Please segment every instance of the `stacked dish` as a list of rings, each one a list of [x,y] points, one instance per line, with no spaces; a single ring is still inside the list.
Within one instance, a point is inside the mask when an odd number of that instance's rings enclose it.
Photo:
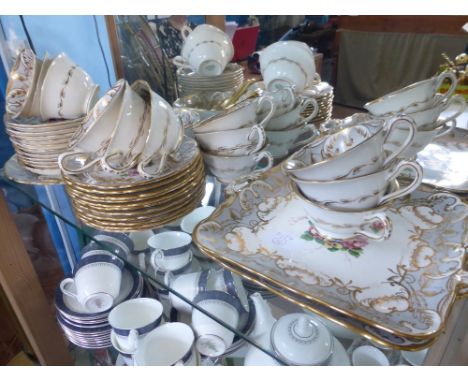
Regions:
[[[149,179],[142,176],[134,169],[118,173],[109,172],[97,166],[90,170],[79,174],[63,174],[67,193],[70,195],[73,207],[77,217],[88,225],[105,231],[122,232],[139,231],[164,225],[182,217],[198,206],[204,195],[205,191],[204,167],[202,158],[196,142],[186,136],[180,147],[178,161],[169,159],[168,164],[158,176]],[[151,172],[158,170],[160,162],[156,161],[147,166],[147,170]]]
[[[110,338],[111,328],[108,322],[108,315],[112,308],[99,313],[88,313],[77,301],[63,293],[60,288],[57,288],[55,296],[55,303],[57,320],[64,333],[65,337],[74,344],[82,348],[89,349],[99,349],[111,347],[111,342]],[[140,273],[132,268],[124,267],[122,271],[122,280],[119,295],[115,300],[113,306],[117,305],[124,301],[141,296],[143,292],[143,278]]]
[[[317,102],[314,98],[304,99],[294,94],[292,88],[287,88],[274,92],[264,92],[273,99],[276,106],[276,110],[272,118],[265,124],[266,135],[268,144],[267,149],[275,160],[282,160],[292,152],[300,148],[309,142],[315,137],[316,130],[314,125],[310,123],[319,111]],[[306,118],[302,116],[305,110],[313,110]]]
[[[400,154],[401,158],[413,158],[432,141],[449,133],[456,125],[456,118],[466,109],[466,103],[462,95],[452,96],[457,86],[457,77],[451,72],[443,72],[437,76],[421,81],[412,84],[388,94],[368,103],[364,107],[374,116],[378,118],[389,119],[403,113],[414,120],[416,128],[414,140],[410,146]],[[401,145],[407,131],[403,126],[391,132],[387,140],[386,150],[394,150]],[[451,83],[450,87],[445,94],[438,93],[439,86],[447,81]]]
[[[251,174],[263,159],[267,160],[266,168],[270,168],[273,163],[273,159],[269,153],[265,151],[266,143],[265,126],[275,113],[276,105],[271,97],[265,96],[253,100],[249,99],[241,102],[223,112],[206,119],[192,128],[196,139],[202,150],[205,163],[212,174],[222,183],[229,184],[237,178]]]
[[[316,115],[310,122],[311,123],[318,127],[323,123],[325,123],[329,121],[332,115],[333,103],[334,95],[332,86],[325,82],[320,82],[319,84],[311,87],[312,88],[305,89],[301,96],[307,99],[309,98],[316,99],[318,107],[318,111]],[[314,109],[311,105],[304,109],[304,111],[300,114],[305,118],[306,118],[313,113]]]
[[[94,83],[87,73],[80,68],[63,53],[53,59],[49,59],[46,54],[42,60],[37,59],[33,51],[29,49],[23,49],[18,55],[9,76],[6,95],[6,109],[5,122],[6,128],[17,154],[17,160],[27,170],[39,175],[58,176],[60,172],[57,163],[58,156],[67,149],[71,138],[81,130],[83,117],[94,104],[98,96],[99,86]]]
[[[187,67],[179,68],[177,71],[177,78],[178,82],[179,96],[183,97],[194,94],[233,91],[240,87],[244,81],[244,74],[243,69],[240,65],[233,63],[229,63],[222,74],[215,76],[205,76],[197,74],[193,69]]]
[[[57,163],[59,155],[67,150],[71,137],[81,129],[83,118],[71,120],[57,120],[46,122],[42,122],[37,118],[24,118],[10,119],[6,114],[4,120],[6,131],[15,149],[18,162],[26,169],[31,172],[41,175],[56,176],[60,175],[60,170]]]

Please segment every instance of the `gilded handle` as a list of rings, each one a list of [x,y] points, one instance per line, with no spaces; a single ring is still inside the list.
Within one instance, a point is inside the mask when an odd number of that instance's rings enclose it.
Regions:
[[[452,72],[447,71],[438,75],[436,84],[435,91],[437,91],[446,79],[450,79],[451,83],[450,87],[446,93],[444,95],[443,100],[447,99],[452,95],[456,88],[458,81],[456,75]]]
[[[384,160],[383,166],[385,166],[392,161],[399,155],[408,147],[413,143],[416,131],[416,126],[414,121],[411,117],[405,116],[399,116],[392,118],[389,122],[390,126],[388,127],[384,142],[384,146],[391,133],[396,126],[403,121],[407,123],[408,129],[408,134],[404,142]]]

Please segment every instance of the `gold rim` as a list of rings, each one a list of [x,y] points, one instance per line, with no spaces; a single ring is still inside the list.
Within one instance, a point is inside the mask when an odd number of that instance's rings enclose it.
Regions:
[[[148,202],[154,199],[165,196],[169,193],[177,192],[183,188],[187,188],[188,183],[198,182],[198,178],[204,178],[205,174],[202,167],[196,171],[195,174],[186,179],[182,182],[177,181],[169,183],[169,186],[161,190],[159,188],[153,193],[151,189],[145,192],[135,192],[135,193],[125,197],[112,197],[106,195],[98,197],[72,188],[67,182],[66,184],[67,192],[72,194],[78,198],[91,204],[105,205],[109,207],[112,207],[116,205],[128,206],[128,202]]]
[[[159,196],[150,199],[139,201],[135,203],[130,203],[114,204],[90,202],[82,198],[82,196],[78,196],[68,189],[67,188],[67,193],[74,197],[74,201],[85,208],[90,208],[99,212],[108,213],[106,212],[132,211],[136,209],[149,209],[163,205],[167,202],[186,195],[186,194],[191,193],[199,187],[201,183],[204,183],[204,174],[202,173],[195,179],[188,183],[178,190],[171,192],[169,192],[163,196]]]
[[[143,183],[132,185],[128,185],[124,188],[112,187],[105,188],[101,186],[98,187],[90,186],[83,187],[81,183],[76,182],[65,174],[62,173],[64,180],[74,189],[84,192],[101,196],[129,194],[133,194],[136,192],[142,192],[160,189],[175,181],[180,180],[189,173],[200,167],[204,168],[203,161],[201,154],[197,154],[196,158],[190,163],[188,167],[178,172],[169,174],[163,178],[151,179]]]
[[[154,228],[160,227],[177,220],[188,214],[196,208],[202,199],[202,197],[197,200],[183,209],[181,208],[176,211],[171,217],[163,220],[153,220],[141,222],[138,222],[134,224],[122,224],[106,221],[105,222],[97,220],[90,220],[76,213],[77,218],[87,225],[94,228],[100,229],[111,232],[124,232],[139,231]]]
[[[198,237],[198,232],[200,225],[208,221],[212,221],[218,217],[236,201],[238,195],[234,194],[228,197],[223,203],[219,205],[209,218],[209,220],[199,223],[195,228],[192,235],[193,241],[202,252],[210,252],[213,258],[217,259],[221,258],[220,261],[228,262],[239,268],[255,275],[281,288],[288,290],[297,295],[308,300],[314,301],[329,307],[339,313],[341,313],[377,328],[410,340],[429,340],[438,336],[444,329],[445,321],[442,321],[440,327],[435,331],[425,335],[417,335],[400,332],[399,330],[388,328],[374,321],[358,315],[354,314],[354,312],[331,305],[330,302],[324,301],[317,297],[309,295],[292,287],[270,277],[266,275],[259,273],[245,265],[238,263],[235,261],[212,252],[201,243]],[[456,293],[452,293],[449,306],[445,318],[448,317],[450,309],[457,297]],[[263,174],[263,178],[272,173],[280,171],[277,165]]]
[[[401,350],[420,350],[428,347],[437,339],[435,338],[421,344],[405,347],[386,342],[377,337],[372,334],[348,324],[342,322],[333,317],[329,316],[321,311],[313,308],[301,302],[293,297],[287,295],[267,284],[263,283],[253,274],[246,275],[244,271],[237,269],[235,266],[229,265],[206,252],[201,252],[211,259],[214,260],[227,269],[250,281],[258,285],[281,298],[282,298],[294,304],[306,309],[339,325],[380,345],[385,346],[390,346],[394,349]]]
[[[102,212],[94,210],[92,211],[87,207],[82,205],[76,200],[72,200],[72,203],[77,211],[82,215],[88,216],[89,218],[101,220],[126,219],[132,218],[138,220],[142,220],[154,218],[162,214],[170,213],[175,208],[182,207],[189,203],[200,196],[203,197],[205,190],[205,184],[202,183],[191,193],[182,197],[176,196],[172,203],[167,203],[162,207],[142,208],[127,212]]]
[[[111,193],[113,192],[119,194],[123,192],[131,192],[136,189],[141,189],[154,187],[157,184],[161,184],[161,182],[173,178],[178,175],[196,165],[196,162],[203,159],[197,146],[196,153],[192,160],[176,171],[174,172],[170,172],[164,176],[136,182],[134,184],[116,185],[110,184],[106,186],[98,185],[92,185],[76,180],[73,176],[71,177],[65,174],[62,174],[64,178],[71,183],[87,191],[91,191],[97,193],[101,192],[106,193]]]

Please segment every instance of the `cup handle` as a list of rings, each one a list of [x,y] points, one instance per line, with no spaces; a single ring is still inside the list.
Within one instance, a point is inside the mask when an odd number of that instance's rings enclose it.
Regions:
[[[266,135],[264,129],[262,125],[254,125],[249,133],[248,138],[249,141],[252,141],[253,134],[256,133],[258,136],[258,141],[256,147],[247,154],[251,154],[259,151],[264,147],[266,140]]]
[[[267,115],[266,116],[258,125],[262,127],[262,128],[270,121],[274,114],[276,110],[276,105],[270,96],[262,96],[258,101],[256,111],[257,114],[260,113],[262,105],[266,103],[270,105],[270,109]]]
[[[456,75],[452,72],[447,71],[438,75],[436,83],[435,91],[437,92],[437,91],[446,79],[450,79],[451,80],[451,84],[449,89],[448,90],[444,95],[443,99],[444,101],[446,100],[452,95],[456,88],[458,81]]]
[[[161,156],[159,166],[158,168],[154,173],[150,173],[146,171],[145,166],[151,161],[151,157],[145,160],[138,163],[137,170],[141,176],[148,178],[151,178],[159,174],[164,170],[165,164],[167,160],[168,154],[164,151]]]
[[[73,278],[65,278],[67,279],[62,280],[60,284],[60,288],[63,293],[64,294],[77,300],[78,300],[78,295],[66,289],[67,285],[75,285],[75,282]]]
[[[392,200],[410,193],[419,187],[422,181],[423,175],[423,171],[421,166],[417,162],[405,161],[401,161],[395,168],[390,171],[386,178],[387,183],[396,178],[406,168],[410,168],[415,172],[415,176],[412,182],[407,186],[391,193],[383,196],[380,201],[379,206],[389,200]]]
[[[439,138],[451,132],[456,126],[456,121],[457,120],[453,119],[448,122],[449,126],[448,128],[444,129],[444,127],[439,128],[437,133],[434,137],[433,139]]]
[[[393,160],[399,155],[408,147],[412,144],[416,131],[416,127],[414,121],[411,117],[405,116],[398,116],[392,119],[387,123],[390,125],[387,129],[386,135],[384,141],[384,146],[392,131],[396,126],[398,122],[404,121],[408,122],[408,134],[405,140],[396,151],[392,152],[384,161],[383,165],[384,167]]]
[[[314,108],[312,113],[302,121],[302,123],[306,123],[310,122],[313,118],[315,118],[318,113],[319,109],[317,101],[313,98],[308,98],[303,104],[301,110],[302,113],[309,105],[313,105]]]
[[[138,347],[138,342],[139,336],[138,331],[134,329],[130,329],[128,337],[129,349],[133,350],[132,351]]]
[[[185,41],[188,36],[192,31],[192,30],[188,25],[184,25],[181,30],[180,32],[183,40]]]
[[[175,56],[172,60],[173,64],[176,66],[180,68],[186,68],[190,67],[186,61],[182,56]]]
[[[161,261],[164,260],[164,252],[160,249],[156,249],[151,253],[150,260],[150,264],[153,268],[156,273],[159,269],[160,270],[166,271],[165,267],[161,265]]]
[[[97,164],[101,160],[100,156],[90,161],[91,155],[85,152],[70,152],[68,153],[62,153],[58,158],[58,163],[59,167],[64,173],[69,174],[79,174],[83,172]],[[78,169],[73,169],[68,167],[69,160],[80,156],[84,156],[86,162],[83,166]]]
[[[381,213],[376,213],[371,217],[365,220],[365,222],[361,225],[360,229],[357,233],[366,237],[373,240],[383,240],[387,239],[390,235],[392,230],[392,226],[390,221],[385,213],[379,212]]]
[[[273,166],[274,160],[273,156],[267,151],[263,151],[259,153],[254,157],[254,161],[258,164],[264,159],[268,160],[267,161],[267,163],[266,167],[265,167],[260,170],[256,170],[263,172],[268,170]]]
[[[437,125],[441,125],[453,120],[463,113],[465,109],[466,105],[466,103],[464,97],[460,95],[456,95],[450,99],[447,103],[448,104],[444,107],[443,111],[447,110],[452,104],[454,104],[459,107],[458,108],[453,114],[446,118],[443,118],[437,121]]]
[[[134,161],[132,161],[123,166],[119,168],[117,168],[112,165],[107,161],[114,156],[123,154],[121,151],[110,154],[107,153],[102,157],[101,162],[102,166],[109,171],[117,173],[121,173],[126,171],[133,167],[134,163]]]

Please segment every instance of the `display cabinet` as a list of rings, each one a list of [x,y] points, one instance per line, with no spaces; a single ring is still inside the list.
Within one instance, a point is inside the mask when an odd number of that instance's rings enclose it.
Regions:
[[[165,305],[164,318],[166,322],[180,321],[190,323],[193,314],[179,313],[171,307],[171,299],[180,305],[182,301],[200,314],[208,316],[234,334],[233,348],[213,357],[200,357],[200,365],[243,365],[248,351],[250,359],[260,356],[253,349],[272,358],[265,357],[267,363],[285,364],[284,359],[277,354],[255,329],[255,322],[266,320],[264,312],[252,314],[252,309],[268,304],[273,315],[277,319],[287,314],[302,312],[304,307],[290,302],[283,297],[279,297],[267,289],[268,285],[261,286],[261,281],[230,266],[205,256],[192,245],[192,250],[198,254],[193,257],[197,264],[197,270],[208,270],[219,273],[224,266],[242,277],[243,285],[249,296],[250,322],[245,330],[240,330],[207,311],[203,303],[190,301],[194,293],[190,291],[187,296],[167,285],[168,279],[155,272],[149,264],[150,250],[138,248],[127,255],[114,246],[95,238],[96,230],[83,224],[72,222],[50,204],[39,202],[37,194],[32,186],[25,187],[2,175],[2,181],[9,189],[24,195],[60,220],[69,228],[73,229],[80,238],[82,248],[92,242],[98,247],[111,251],[125,262],[125,271],[134,278],[140,278],[144,284],[144,294],[159,299]],[[93,348],[92,335],[79,337],[80,333],[65,332],[69,339],[65,343],[63,330],[68,328],[59,314],[68,308],[61,305],[56,293],[54,300],[55,307],[52,312],[18,231],[4,198],[1,202],[2,226],[0,231],[3,242],[7,243],[1,257],[1,279],[2,287],[33,349],[34,353],[41,364],[112,364],[125,362],[116,350],[104,341],[102,347]],[[392,364],[421,362],[425,365],[457,365],[466,363],[466,321],[468,317],[468,307],[464,299],[455,303],[443,333],[428,348],[424,360],[412,358],[396,349],[381,348]],[[335,357],[328,363],[332,365],[349,365],[351,351],[360,345],[372,343],[364,337],[330,321],[325,320],[335,339]],[[207,176],[203,204],[217,206],[223,201],[225,190],[214,178]],[[155,228],[153,232],[170,232],[181,228],[173,224]],[[263,297],[263,304],[253,304],[252,294]],[[79,260],[81,254],[75,253],[70,257]],[[46,188],[62,187],[59,185],[39,186]],[[71,262],[69,273],[77,265]],[[316,314],[313,319],[321,319]],[[74,340],[82,345],[73,344]]]

